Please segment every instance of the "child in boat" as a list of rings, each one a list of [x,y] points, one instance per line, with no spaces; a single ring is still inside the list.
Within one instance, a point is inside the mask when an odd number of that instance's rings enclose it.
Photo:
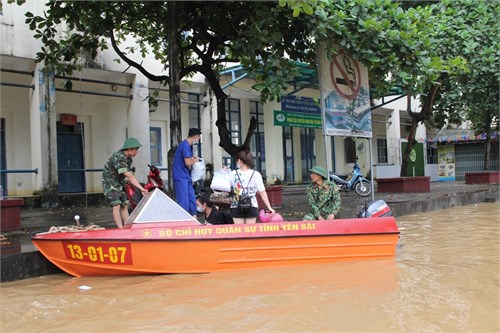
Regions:
[[[219,224],[233,224],[232,218],[228,212],[223,212],[219,211],[213,202],[212,202],[207,194],[199,194],[196,199],[196,205],[198,213],[203,214],[204,220],[205,223],[214,225]]]

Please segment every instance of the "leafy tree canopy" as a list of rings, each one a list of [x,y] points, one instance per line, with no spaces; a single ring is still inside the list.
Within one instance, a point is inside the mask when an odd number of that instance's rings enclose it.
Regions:
[[[490,170],[491,148],[491,131],[498,131],[499,121],[498,113],[500,98],[499,94],[500,78],[500,41],[498,37],[500,32],[500,7],[497,2],[485,0],[443,0],[434,7],[435,16],[440,18],[432,32],[440,46],[439,50],[442,57],[460,56],[466,59],[469,71],[450,77],[443,82],[443,87],[436,99],[434,116],[431,120],[431,124],[439,128],[453,124],[459,124],[469,119],[476,134],[486,134],[484,164],[484,170]]]
[[[499,88],[500,80],[500,39],[498,38],[500,31],[499,16],[500,18],[500,7],[493,1],[480,1],[466,0],[454,1],[446,0],[435,7],[436,15],[440,17],[437,29],[433,30],[435,37],[439,42],[439,50],[443,57],[460,56],[467,60],[469,71],[451,78],[444,83],[444,88],[436,101],[435,107],[436,111],[431,123],[439,128],[451,124],[460,124],[465,119],[470,119],[477,134],[488,132],[488,126],[498,129]]]

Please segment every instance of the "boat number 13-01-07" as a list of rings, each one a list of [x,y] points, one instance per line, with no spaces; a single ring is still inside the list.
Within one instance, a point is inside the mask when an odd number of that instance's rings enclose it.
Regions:
[[[77,260],[96,263],[111,264],[131,265],[132,263],[131,248],[129,243],[111,243],[107,244],[83,242],[63,242],[63,246],[67,259]]]

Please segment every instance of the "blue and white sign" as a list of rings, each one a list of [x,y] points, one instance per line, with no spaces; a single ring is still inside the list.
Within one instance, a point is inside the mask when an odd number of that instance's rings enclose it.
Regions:
[[[305,114],[314,114],[321,115],[321,110],[319,100],[314,100],[313,98],[294,96],[284,96],[281,100],[281,110],[288,112],[295,112]]]

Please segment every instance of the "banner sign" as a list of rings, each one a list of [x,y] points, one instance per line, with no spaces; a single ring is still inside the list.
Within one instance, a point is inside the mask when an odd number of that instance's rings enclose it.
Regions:
[[[347,53],[341,52],[333,56],[333,59],[329,60],[325,48],[319,45],[319,60],[320,85],[324,100],[323,121],[324,134],[329,135],[350,136],[372,138],[372,127],[369,90],[368,71],[367,67],[360,63]]]
[[[308,128],[322,128],[322,124],[321,109],[319,105],[319,101],[313,99],[313,98],[293,96],[284,96],[281,101],[281,106],[282,110],[274,110],[274,126],[286,126]]]
[[[274,126],[289,126],[293,127],[314,128],[322,128],[322,120],[321,115],[311,114],[306,114],[294,112],[289,112],[278,110],[274,110]]]
[[[321,109],[319,104],[319,100],[314,100],[313,98],[293,96],[284,96],[281,100],[281,107],[282,111],[303,113],[321,115]]]
[[[438,145],[438,175],[440,181],[455,181],[455,156],[454,145]]]

